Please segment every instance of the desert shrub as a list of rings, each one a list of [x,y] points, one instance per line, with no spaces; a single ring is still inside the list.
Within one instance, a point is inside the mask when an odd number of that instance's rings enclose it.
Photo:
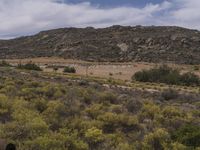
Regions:
[[[72,150],[88,150],[89,148],[88,143],[84,142],[86,141],[81,140],[81,137],[80,139],[77,131],[75,131],[71,133],[67,133],[69,134],[69,138],[67,142],[66,143],[67,149]]]
[[[132,76],[133,81],[135,78],[136,81],[145,82],[149,82],[150,80],[150,76],[147,70],[142,70],[144,71],[137,72],[133,75],[135,76]]]
[[[129,112],[133,113],[137,113],[142,107],[142,105],[143,107],[142,102],[138,101],[140,100],[130,99],[126,104],[126,106],[125,106]]]
[[[133,125],[137,124],[137,119],[135,117],[129,118],[131,117],[122,114],[120,115],[115,113],[107,112],[101,115],[99,115],[97,119],[104,122],[103,127],[103,131],[106,133],[111,133],[116,132],[114,131],[120,128],[124,129],[122,128],[125,127],[129,127]]]
[[[63,71],[65,73],[76,73],[76,69],[74,67],[66,66]]]
[[[138,131],[142,129],[138,122],[139,122],[137,116],[128,116],[124,114],[120,114],[120,122],[119,122],[121,130],[125,133],[129,133],[133,131]]]
[[[172,150],[188,150],[188,148],[184,145],[177,142],[173,143],[172,143],[170,147],[171,147]]]
[[[184,113],[177,108],[175,107],[170,106],[166,106],[164,109],[163,107],[162,114],[165,119],[169,119],[181,117],[183,118],[185,115]]]
[[[178,92],[177,91],[170,88],[171,89],[168,89],[164,90],[161,94],[162,98],[164,98],[164,100],[169,100],[174,99],[178,97]]]
[[[56,129],[57,129],[62,126],[62,123],[67,114],[67,111],[64,111],[67,109],[63,103],[59,101],[50,101],[47,105],[47,109],[42,113],[44,117],[46,122],[50,125],[50,128],[55,130]]]
[[[168,132],[164,129],[158,128],[160,129],[156,129],[153,133],[150,133],[144,137],[143,148],[143,149],[162,150],[166,149],[168,144],[169,144],[170,138],[170,136]]]
[[[94,119],[96,119],[101,113],[102,115],[102,111],[103,105],[101,104],[95,104],[93,105],[88,108],[87,107],[85,111],[87,112],[88,116]]]
[[[47,97],[49,99],[57,99],[63,97],[66,93],[65,89],[62,88],[58,86],[56,86],[48,85],[44,87],[39,90],[38,89],[38,94],[40,94]]]
[[[39,90],[38,89],[33,87],[34,88],[30,88],[24,87],[26,88],[22,88],[19,94],[19,96],[21,96],[26,100],[31,101],[33,99],[39,98],[40,94],[41,94]]]
[[[7,86],[6,84],[4,88],[0,90],[2,92],[0,93],[4,93],[9,97],[15,97],[17,95],[18,91],[16,87],[16,86],[10,84],[10,86],[8,83]]]
[[[132,77],[132,79],[137,81],[144,82],[153,82],[162,83],[178,85],[185,85],[189,86],[194,85],[199,85],[200,83],[200,78],[196,75],[193,73],[186,73],[182,75],[180,73],[177,69],[173,69],[165,65],[164,65],[157,68],[153,68],[149,70],[143,70],[135,73]]]
[[[88,86],[89,84],[89,82],[85,80],[81,80],[77,83],[81,86]]]
[[[31,102],[31,103],[35,109],[41,113],[45,110],[46,110],[47,106],[47,101],[44,99],[33,99]]]
[[[193,69],[195,71],[199,71],[199,66],[194,66]]]
[[[101,115],[99,115],[97,119],[101,121],[103,121],[104,125],[103,123],[103,131],[106,133],[112,133],[116,130],[120,130],[124,132],[125,133],[127,133],[131,131],[138,130],[139,128],[138,121],[137,117],[133,116],[128,116],[125,114],[119,114],[108,112],[105,113]]]
[[[118,124],[120,120],[119,116],[117,114],[109,112],[105,113],[101,115],[98,116],[98,120],[103,121],[104,123],[103,127],[103,131],[106,133],[113,133],[115,131],[119,124]]]
[[[104,139],[102,130],[99,129],[95,127],[91,127],[93,128],[88,129],[85,134],[85,138],[89,141],[87,142],[93,144],[98,144],[98,143],[103,141],[103,139]]]
[[[52,149],[57,150],[64,149],[65,147],[65,143],[67,140],[67,136],[62,135],[58,133],[53,133],[55,134],[51,134],[47,135],[49,134],[42,136],[40,136],[32,140],[29,140],[24,143],[24,147],[27,149],[33,150],[35,149],[40,150],[38,149],[45,150],[50,150]]]
[[[199,85],[200,83],[200,78],[196,75],[190,72],[186,73],[184,73],[181,77],[180,79],[183,84],[187,86],[194,85]]]
[[[55,133],[56,132],[51,132],[49,133],[44,135],[40,135],[40,136],[31,140],[28,140],[23,143],[23,150],[27,149],[32,150],[61,150],[66,149],[73,150],[88,150],[88,144],[78,138],[78,136],[76,132],[75,133],[71,133],[65,129],[61,129],[60,131]],[[21,149],[21,147],[18,148]]]
[[[100,149],[104,149],[107,150],[105,149],[116,150],[132,150],[134,149],[127,149],[128,144],[127,143],[120,134],[114,133],[116,134],[109,134],[105,136],[105,141],[103,145],[102,143],[102,148]],[[130,146],[128,147],[130,148]]]
[[[38,71],[42,71],[42,69],[37,65],[31,62],[28,63],[24,65],[22,64],[18,64],[17,68],[19,69],[32,70]]]
[[[179,93],[177,99],[175,94],[170,90],[162,95],[166,99],[174,99],[169,102],[160,101],[161,94],[157,92],[151,93],[147,91],[131,90],[124,91],[120,89],[111,89],[103,87],[99,84],[97,89],[91,84],[78,84],[71,81],[61,84],[60,81],[66,77],[54,78],[51,82],[45,82],[44,77],[49,81],[53,74],[42,74],[41,79],[39,72],[37,77],[31,78],[32,70],[28,79],[14,74],[14,68],[10,74],[9,69],[6,69],[6,77],[3,73],[0,79],[0,137],[6,139],[16,144],[18,150],[49,149],[59,150],[63,149],[76,150],[86,150],[90,149],[101,150],[118,150],[147,149],[157,149],[184,150],[188,147],[194,149],[193,147],[199,147],[199,129],[197,126],[199,122],[199,94],[183,94]],[[192,126],[196,126],[185,129],[185,124],[191,122]]]
[[[119,114],[123,112],[124,111],[122,106],[121,105],[117,105],[115,104],[110,106],[110,111],[114,113]]]
[[[10,109],[11,105],[8,99],[5,95],[1,94],[0,95],[0,122],[5,122],[9,120],[10,120],[11,116],[10,118],[10,112],[11,114]]]
[[[15,100],[13,106],[12,111],[13,111],[11,115],[12,117],[12,121],[6,123],[1,129],[3,132],[4,139],[5,138],[10,138],[13,140],[17,141],[34,138],[40,135],[47,133],[48,127],[48,126],[39,113],[27,107],[28,103],[27,103],[22,100]]]
[[[148,103],[145,103],[141,109],[141,111],[138,117],[139,117],[139,120],[142,121],[145,119],[149,119],[151,120],[155,119],[158,114],[159,116],[160,108],[159,106],[154,104],[155,103],[150,102],[146,102]]]
[[[159,121],[162,125],[164,127],[171,131],[175,130],[175,129],[179,128],[184,124],[185,124],[188,117],[188,114],[186,113],[178,107],[171,106],[167,106],[162,109],[160,114],[162,115],[156,120],[160,120]]]
[[[134,149],[133,146],[129,145],[131,144],[125,143],[120,143],[117,145],[117,149],[115,150],[133,150]]]
[[[113,73],[109,73],[109,76],[113,76]]]
[[[82,91],[82,98],[83,102],[84,102],[89,105],[89,103],[90,105],[95,97],[96,100],[96,93],[93,89],[90,89]]]
[[[168,82],[174,84],[172,83],[176,83],[178,82],[177,78],[178,79],[179,74],[178,70],[174,69],[171,68],[165,65],[163,66],[158,67],[160,68],[153,68],[149,70],[145,70],[134,73],[136,74],[131,78],[138,80],[136,81],[149,82]]]
[[[118,102],[118,100],[117,96],[113,93],[109,92],[105,92],[101,94],[100,95],[100,101],[106,104],[106,103],[117,104]]]
[[[54,66],[53,69],[56,73],[59,69],[57,66]]]
[[[187,146],[195,148],[198,147],[200,147],[200,126],[196,125],[188,124],[189,125],[185,125],[181,127],[172,134],[172,138],[177,141]]]
[[[10,67],[11,65],[7,62],[4,60],[3,59],[0,63],[0,67]]]

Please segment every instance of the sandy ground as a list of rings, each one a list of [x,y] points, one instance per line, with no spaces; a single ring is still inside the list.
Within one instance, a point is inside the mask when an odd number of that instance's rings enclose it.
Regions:
[[[55,58],[43,58],[23,59],[19,59],[5,60],[14,65],[21,63],[23,64],[31,61],[41,66],[45,72],[50,72],[54,71],[53,68],[47,66],[60,66],[60,67],[57,72],[63,72],[63,70],[62,66],[72,66],[76,68],[77,74],[82,75],[111,78],[126,80],[130,80],[133,74],[144,69],[149,69],[157,65],[159,65],[158,64],[138,62],[116,63],[110,63],[106,62],[102,63],[96,62],[89,62],[77,60],[64,59],[60,58],[57,58],[53,57]],[[194,71],[194,66],[186,65],[182,65],[168,64],[169,66],[180,69],[183,72]],[[200,71],[196,71],[194,72],[200,76]]]

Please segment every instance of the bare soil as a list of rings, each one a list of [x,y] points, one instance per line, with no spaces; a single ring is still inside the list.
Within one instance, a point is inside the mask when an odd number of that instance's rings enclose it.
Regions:
[[[59,68],[56,72],[62,73],[63,71],[63,67],[66,66],[71,66],[75,67],[77,75],[85,75],[99,77],[111,78],[125,80],[131,80],[132,75],[135,73],[144,69],[149,69],[154,67],[160,65],[160,64],[153,63],[139,62],[117,63],[103,62],[91,62],[83,61],[79,60],[65,59],[54,57],[44,57],[42,58],[22,59],[7,59],[8,62],[14,65],[16,65],[20,63],[24,64],[30,62],[30,61],[39,65],[42,67],[45,72],[50,72],[54,71],[53,66],[57,66]],[[193,65],[184,65],[170,64],[166,64],[171,67],[180,69],[181,72],[194,72],[198,75],[200,76],[200,70],[195,71]]]

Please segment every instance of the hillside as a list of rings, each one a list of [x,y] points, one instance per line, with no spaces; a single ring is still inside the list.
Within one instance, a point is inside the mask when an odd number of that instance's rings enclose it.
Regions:
[[[126,62],[133,61],[156,62],[171,62],[183,64],[200,64],[200,32],[196,30],[191,30],[178,27],[153,27],[155,26],[148,27],[138,26],[134,27],[112,26],[113,27],[99,29],[95,29],[91,27],[85,28],[68,28],[58,29],[40,32],[40,33],[33,36],[23,37],[10,40],[0,40],[0,58],[19,58],[40,57],[57,56],[65,58],[76,59],[91,61],[109,61]]]

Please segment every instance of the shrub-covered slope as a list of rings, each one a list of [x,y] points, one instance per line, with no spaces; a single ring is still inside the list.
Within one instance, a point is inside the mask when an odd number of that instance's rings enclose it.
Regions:
[[[99,29],[89,28],[67,28],[45,31],[33,36],[19,38],[11,40],[4,40],[0,41],[0,58],[13,58],[42,57],[55,56],[92,61],[115,61],[120,62],[134,61],[157,62],[171,62],[189,64],[200,64],[200,32],[196,30],[191,30],[178,27],[144,27],[140,26],[132,27],[114,26],[112,27]]]
[[[110,88],[92,80],[78,79],[78,77],[73,77],[42,73],[41,72],[4,69],[0,68],[0,138],[2,138],[15,143],[20,150],[62,150],[66,149],[71,150],[138,150],[152,149],[159,150],[167,149],[174,150],[194,149],[200,146],[199,138],[200,134],[200,94],[184,93],[163,91],[157,92],[150,92],[136,89]]]

